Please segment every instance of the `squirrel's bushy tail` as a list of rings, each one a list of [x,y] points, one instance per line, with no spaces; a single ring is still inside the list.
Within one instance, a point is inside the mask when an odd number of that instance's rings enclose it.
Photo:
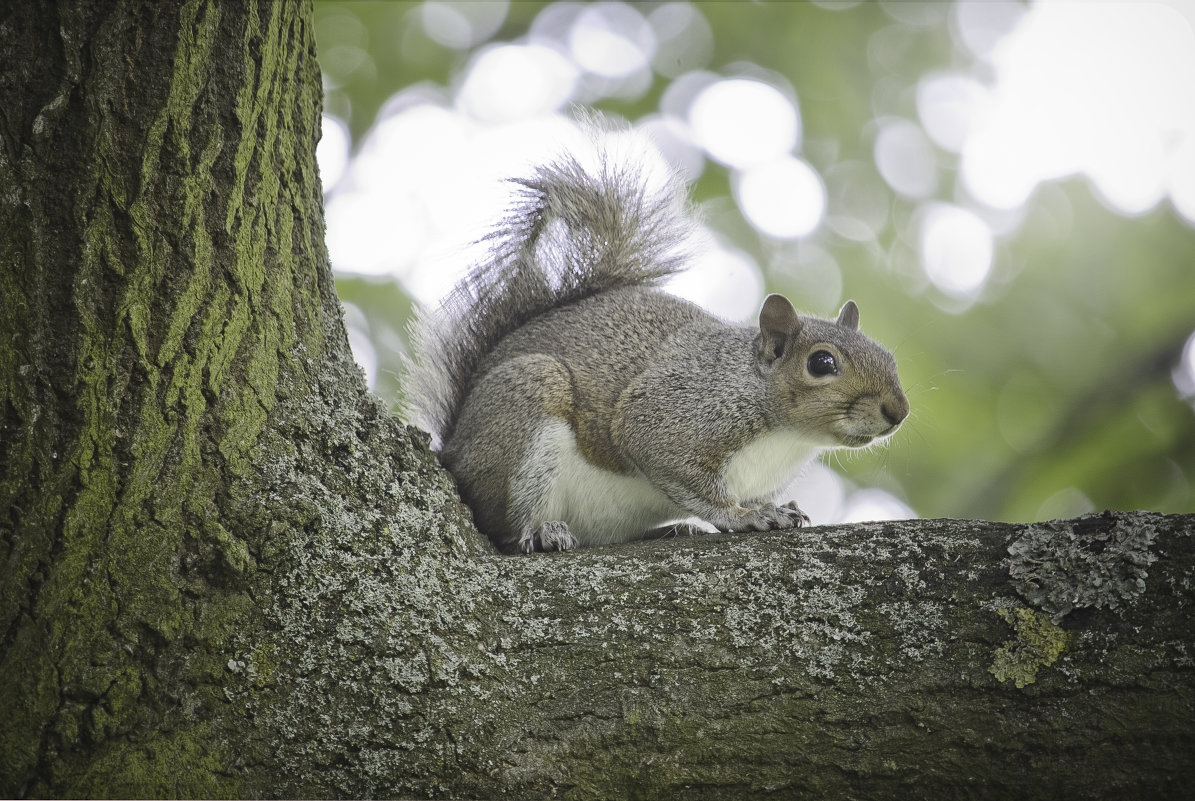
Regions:
[[[691,227],[683,185],[674,177],[659,189],[650,189],[637,165],[614,165],[604,153],[593,170],[588,170],[570,155],[538,168],[530,178],[513,180],[519,187],[516,198],[497,227],[481,241],[490,243],[489,254],[448,295],[438,310],[419,314],[412,328],[413,359],[407,367],[408,411],[443,443],[450,436],[471,380],[484,356],[505,336],[546,311],[619,287],[653,284],[681,269],[685,254],[679,250]]]

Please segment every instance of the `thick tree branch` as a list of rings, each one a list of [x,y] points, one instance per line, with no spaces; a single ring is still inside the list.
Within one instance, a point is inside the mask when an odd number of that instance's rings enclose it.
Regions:
[[[462,521],[452,519],[453,497],[416,445],[401,475],[425,497],[366,526],[325,481],[286,482],[334,521],[358,521],[305,537],[284,584],[302,589],[300,604],[276,610],[282,635],[271,650],[272,687],[249,692],[251,707],[295,725],[293,741],[282,752],[289,793],[389,794],[406,792],[592,798],[626,795],[753,797],[775,792],[787,797],[1054,797],[1061,794],[1180,798],[1195,771],[1192,763],[1194,518],[1133,514],[1027,526],[966,521],[920,521],[811,528],[794,534],[694,537],[531,557],[495,557]],[[360,439],[344,433],[342,451],[365,455]],[[339,439],[329,429],[309,441]]]

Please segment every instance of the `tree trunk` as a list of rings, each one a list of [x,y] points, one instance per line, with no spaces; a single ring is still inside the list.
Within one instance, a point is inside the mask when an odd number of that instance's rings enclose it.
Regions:
[[[264,532],[250,527],[249,512],[262,504],[256,461],[284,457],[263,451],[263,433],[281,424],[280,398],[312,396],[319,371],[340,370],[360,393],[361,381],[351,362],[324,251],[321,195],[314,156],[321,92],[308,8],[298,3],[130,2],[5,3],[0,22],[0,199],[2,332],[0,358],[0,566],[0,629],[3,633],[0,794],[235,794],[240,785],[227,744],[246,724],[224,695],[232,635],[262,630]]]
[[[307,4],[118,1],[9,4],[0,21],[0,264],[0,796],[382,796],[930,798],[1184,797],[1195,778],[1195,552],[1193,516],[1109,515],[1050,526],[934,521],[814,528],[791,534],[676,539],[552,555],[498,557],[476,531],[421,435],[388,416],[351,361],[322,242],[322,204],[315,164],[320,85]]]

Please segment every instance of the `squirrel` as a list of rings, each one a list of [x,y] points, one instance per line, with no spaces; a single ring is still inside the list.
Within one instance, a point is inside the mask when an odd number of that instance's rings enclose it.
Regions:
[[[516,180],[516,198],[499,224],[483,241],[490,252],[450,293],[437,312],[420,313],[412,327],[413,358],[408,365],[409,406],[440,442],[440,458],[454,478],[479,527],[503,553],[561,550],[636,540],[669,523],[697,517],[722,532],[792,529],[811,522],[795,503],[777,505],[775,499],[808,460],[826,448],[867,446],[894,433],[910,412],[892,353],[859,332],[859,307],[848,299],[833,321],[798,314],[788,299],[775,293],[765,298],[755,326],[729,323],[659,288],[661,281],[683,269],[687,257],[681,248],[694,224],[684,185],[675,177],[652,191],[636,164],[616,165],[604,154],[589,169],[567,154]]]

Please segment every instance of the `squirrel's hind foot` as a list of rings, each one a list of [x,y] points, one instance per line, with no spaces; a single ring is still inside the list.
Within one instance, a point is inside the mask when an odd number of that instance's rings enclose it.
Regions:
[[[563,551],[575,549],[579,546],[579,541],[571,532],[567,524],[561,521],[548,521],[535,527],[529,526],[525,527],[519,540],[519,552],[530,553],[538,551]]]

